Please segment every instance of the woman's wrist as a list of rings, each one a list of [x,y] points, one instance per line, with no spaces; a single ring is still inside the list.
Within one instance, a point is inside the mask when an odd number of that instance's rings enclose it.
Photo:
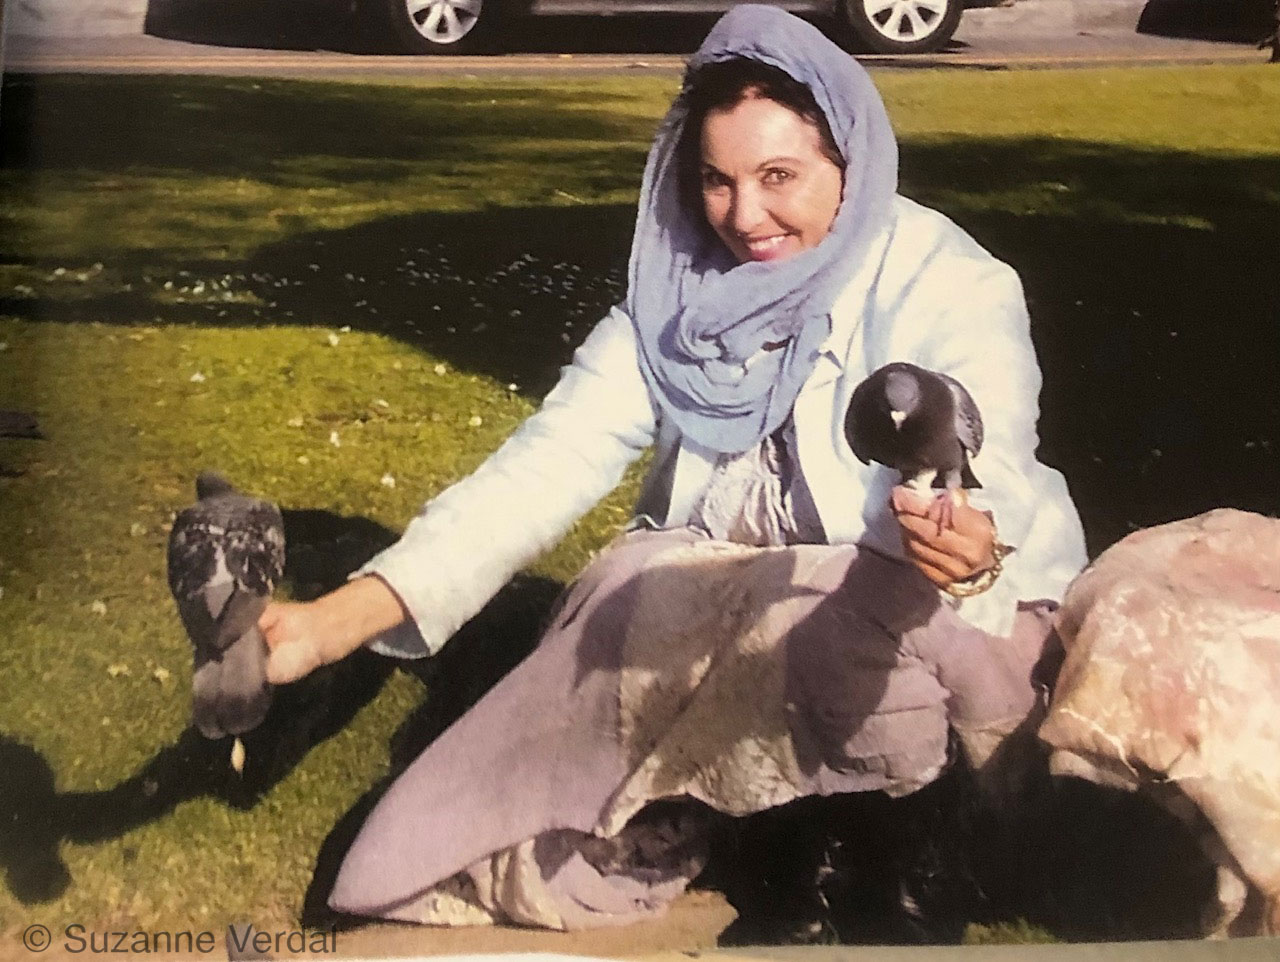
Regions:
[[[953,597],[964,599],[984,593],[994,585],[1003,571],[1003,561],[1014,549],[1000,541],[993,525],[993,538],[990,549],[992,560],[990,564],[976,571],[964,578],[958,579],[943,587],[944,591]]]
[[[398,596],[383,579],[375,575],[366,575],[352,580],[330,593],[316,600],[317,612],[326,624],[325,638],[331,648],[326,654],[326,661],[336,660],[352,652],[376,636],[399,625],[408,617],[408,612]]]

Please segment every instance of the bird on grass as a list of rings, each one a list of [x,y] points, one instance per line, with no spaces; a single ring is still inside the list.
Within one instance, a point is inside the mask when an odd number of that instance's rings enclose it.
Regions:
[[[232,749],[232,765],[239,773],[244,765],[244,748],[238,736],[255,728],[263,719],[271,701],[271,686],[266,677],[267,645],[256,624],[283,574],[285,553],[283,518],[275,504],[241,494],[221,475],[206,470],[196,480],[197,503],[177,514],[168,545],[168,580],[183,624],[194,649],[193,718],[197,729],[208,739],[237,736]]]
[[[963,489],[982,487],[969,467],[969,458],[977,455],[983,443],[983,423],[978,407],[964,386],[954,378],[904,362],[894,362],[877,369],[855,388],[845,417],[845,434],[852,451],[864,464],[874,461],[901,472],[902,483],[927,498],[935,488],[943,488],[934,497],[927,516],[937,523],[939,532],[953,526],[954,503],[963,499]]]

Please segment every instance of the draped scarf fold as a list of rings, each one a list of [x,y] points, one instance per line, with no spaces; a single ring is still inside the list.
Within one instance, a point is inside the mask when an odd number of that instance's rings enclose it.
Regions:
[[[813,26],[772,6],[738,5],[718,21],[688,65],[683,87],[660,126],[645,167],[630,259],[628,294],[623,306],[636,329],[642,375],[664,416],[672,418],[683,435],[716,452],[742,452],[779,427],[787,417],[831,330],[831,308],[889,221],[897,182],[897,145],[883,104],[866,70]],[[681,202],[678,148],[687,111],[687,94],[703,65],[739,57],[751,58],[781,69],[811,90],[846,163],[844,193],[830,232],[817,246],[779,262],[736,263],[718,239],[713,240],[702,213]]]

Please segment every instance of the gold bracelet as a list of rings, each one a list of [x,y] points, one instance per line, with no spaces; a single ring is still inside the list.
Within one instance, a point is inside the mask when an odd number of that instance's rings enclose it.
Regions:
[[[993,561],[992,565],[968,579],[951,583],[943,588],[946,593],[957,598],[968,598],[984,593],[992,587],[1002,572],[1002,562],[1014,549],[996,539],[992,545]]]

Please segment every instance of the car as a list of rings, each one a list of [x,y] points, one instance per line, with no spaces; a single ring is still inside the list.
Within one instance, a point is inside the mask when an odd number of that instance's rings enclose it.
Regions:
[[[735,5],[731,0],[362,0],[362,19],[380,28],[386,40],[399,52],[414,54],[460,54],[481,52],[492,48],[504,23],[512,17],[525,15],[670,14],[702,14],[722,12]],[[929,53],[945,46],[957,28],[966,0],[784,0],[777,5],[799,14],[830,18],[834,16],[856,46],[881,54]]]

